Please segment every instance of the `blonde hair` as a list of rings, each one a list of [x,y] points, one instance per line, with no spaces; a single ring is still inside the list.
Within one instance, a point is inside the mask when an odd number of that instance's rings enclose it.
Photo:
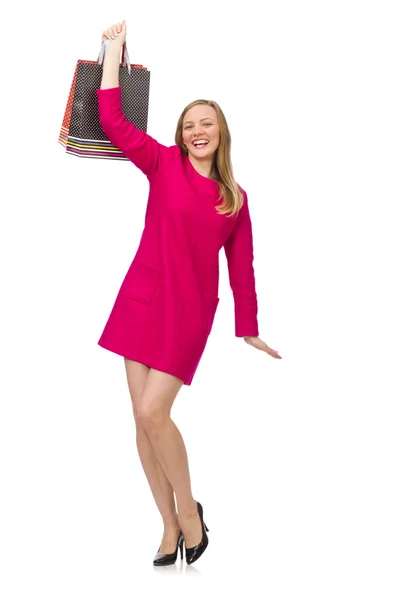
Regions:
[[[199,104],[211,106],[216,112],[219,128],[219,145],[215,153],[211,171],[210,178],[217,181],[220,194],[223,203],[215,208],[220,213],[232,217],[239,211],[243,204],[244,200],[241,189],[234,178],[231,160],[231,137],[225,116],[219,105],[215,101],[202,99],[198,99],[188,104],[182,112],[178,120],[175,136],[175,141],[184,155],[188,155],[187,149],[184,145],[182,132],[184,116],[192,107]]]

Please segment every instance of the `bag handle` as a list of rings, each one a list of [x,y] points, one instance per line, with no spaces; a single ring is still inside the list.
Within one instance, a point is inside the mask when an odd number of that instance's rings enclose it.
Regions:
[[[126,41],[125,41],[122,48],[122,66],[128,68],[128,72],[130,75],[131,71],[130,61],[126,44]],[[97,61],[99,65],[103,64],[105,53],[108,46],[112,41],[111,39],[106,39],[102,44],[100,50]]]

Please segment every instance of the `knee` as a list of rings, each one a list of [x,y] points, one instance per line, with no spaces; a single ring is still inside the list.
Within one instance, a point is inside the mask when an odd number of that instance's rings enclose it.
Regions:
[[[143,403],[137,408],[135,418],[138,425],[144,428],[147,433],[151,433],[153,434],[160,430],[165,421],[168,416],[163,413],[165,412],[156,407],[152,406],[147,403]]]

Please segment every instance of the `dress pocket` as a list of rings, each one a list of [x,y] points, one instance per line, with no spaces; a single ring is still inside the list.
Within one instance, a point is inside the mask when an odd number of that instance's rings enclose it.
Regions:
[[[133,299],[146,304],[150,303],[157,285],[161,268],[150,266],[136,259],[134,259],[129,268],[120,288],[120,293]]]
[[[204,301],[205,327],[205,331],[208,336],[211,331],[215,315],[219,301],[219,297],[208,293],[204,291]]]

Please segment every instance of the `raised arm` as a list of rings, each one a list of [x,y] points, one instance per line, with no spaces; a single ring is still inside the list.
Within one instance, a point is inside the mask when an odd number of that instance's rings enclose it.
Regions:
[[[107,47],[104,60],[101,88],[96,90],[98,100],[99,118],[103,131],[112,144],[119,148],[128,159],[132,162],[150,179],[156,175],[160,170],[164,170],[178,156],[179,148],[175,146],[168,147],[161,144],[147,133],[139,129],[125,117],[122,109],[121,94],[121,87],[119,86],[120,46],[116,38]]]
[[[229,278],[230,285],[234,296],[235,312],[235,335],[239,337],[259,335],[258,322],[257,318],[258,308],[253,262],[254,258],[252,227],[248,205],[247,193],[243,191],[244,203],[237,217],[237,222],[233,231],[226,241],[224,248],[228,266]]]

